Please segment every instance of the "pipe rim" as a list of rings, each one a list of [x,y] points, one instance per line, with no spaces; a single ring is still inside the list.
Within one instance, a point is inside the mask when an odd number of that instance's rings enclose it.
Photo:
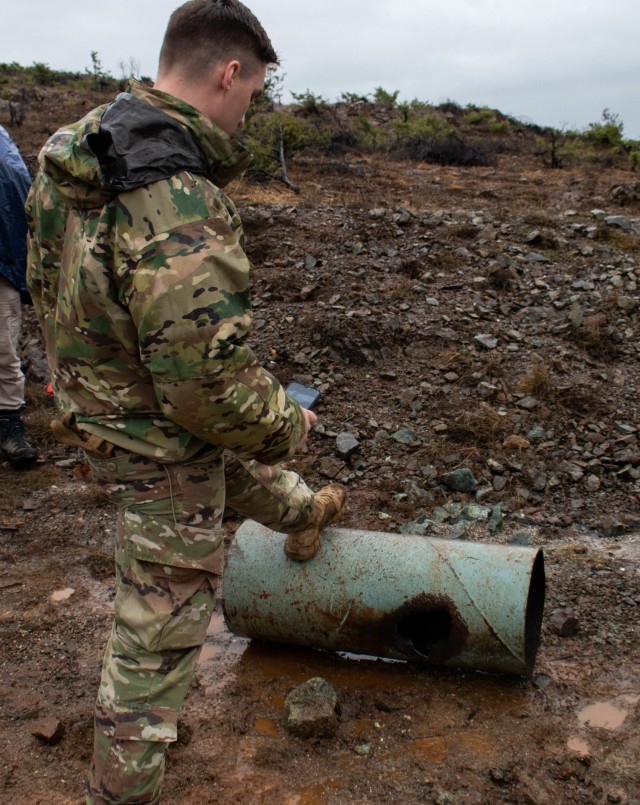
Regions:
[[[538,550],[532,566],[525,613],[524,652],[525,663],[529,674],[533,672],[537,653],[540,643],[545,597],[545,575],[543,550]]]

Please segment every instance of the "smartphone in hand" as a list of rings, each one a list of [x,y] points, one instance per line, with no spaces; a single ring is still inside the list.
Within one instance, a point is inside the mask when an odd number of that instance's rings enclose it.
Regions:
[[[320,392],[315,389],[294,381],[289,384],[285,390],[286,394],[294,399],[305,409],[312,410],[320,398]]]

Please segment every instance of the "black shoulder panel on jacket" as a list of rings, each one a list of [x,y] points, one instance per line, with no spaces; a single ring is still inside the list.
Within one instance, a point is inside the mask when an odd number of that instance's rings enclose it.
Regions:
[[[165,113],[128,93],[123,93],[106,109],[98,132],[87,135],[85,143],[98,159],[106,187],[118,191],[129,190],[167,178],[185,169],[201,175],[205,170],[205,162],[189,130]]]

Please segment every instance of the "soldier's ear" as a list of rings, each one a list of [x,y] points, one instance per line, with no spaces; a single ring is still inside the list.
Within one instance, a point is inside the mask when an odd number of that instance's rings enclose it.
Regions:
[[[240,62],[237,60],[230,60],[224,67],[222,82],[222,87],[225,92],[228,92],[232,88],[234,81],[238,75],[240,70]]]

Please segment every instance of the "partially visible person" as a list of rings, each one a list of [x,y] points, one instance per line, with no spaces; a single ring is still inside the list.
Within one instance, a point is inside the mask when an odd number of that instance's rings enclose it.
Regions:
[[[249,165],[250,155],[232,135],[242,124],[252,99],[262,93],[267,65],[277,63],[277,55],[258,19],[238,0],[191,0],[173,11],[164,39],[154,88],[133,81],[129,91],[54,134],[40,155],[40,169],[28,202],[30,237],[27,280],[43,331],[56,399],[65,416],[52,427],[60,442],[83,447],[95,480],[118,506],[114,621],[104,658],[95,714],[94,751],[87,787],[87,805],[158,805],[168,744],[177,740],[178,719],[206,634],[224,561],[223,511],[246,516],[287,535],[283,547],[293,573],[296,561],[310,560],[321,547],[321,531],[345,512],[347,490],[333,483],[314,493],[300,476],[281,465],[303,444],[316,415],[300,406],[259,361],[248,342],[252,327],[250,272],[239,213],[223,188]]]
[[[24,206],[31,182],[28,170],[8,132],[0,125],[0,452],[15,469],[33,464],[37,457],[37,452],[29,443],[25,435],[22,413],[25,405],[24,392],[25,380],[18,354],[18,346],[22,317],[21,304],[28,296],[26,284],[26,245],[27,223]]]

